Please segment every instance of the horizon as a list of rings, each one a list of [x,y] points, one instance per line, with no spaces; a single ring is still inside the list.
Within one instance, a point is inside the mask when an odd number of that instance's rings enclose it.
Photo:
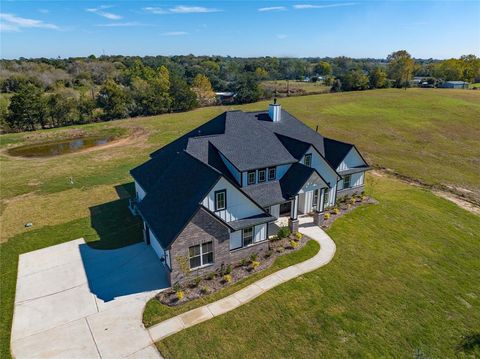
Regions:
[[[1,59],[36,58],[60,58],[96,56],[227,56],[243,58],[267,57],[320,58],[344,56],[354,58],[385,59],[389,53],[405,48],[414,58],[440,60],[469,54],[480,55],[480,2],[474,1],[294,1],[231,2],[209,1],[156,1],[85,1],[80,3],[69,1],[12,1],[3,3],[0,17]]]

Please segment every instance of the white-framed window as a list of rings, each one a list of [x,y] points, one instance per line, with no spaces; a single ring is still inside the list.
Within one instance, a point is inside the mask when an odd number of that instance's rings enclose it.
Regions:
[[[258,182],[265,182],[266,180],[266,169],[262,169],[258,170]]]
[[[247,174],[247,183],[248,185],[252,185],[256,183],[256,171],[254,170],[252,171],[248,171]]]
[[[218,211],[226,209],[227,205],[226,191],[225,189],[223,190],[215,191],[215,211]]]
[[[276,167],[270,167],[272,168],[268,168],[268,180],[271,181],[275,180],[276,178]]]
[[[254,235],[254,227],[247,227],[249,228],[244,228],[242,231],[242,237],[243,247],[250,245],[253,243]]]
[[[351,187],[351,175],[345,175],[343,179],[343,188],[346,189]]]
[[[311,167],[312,163],[312,154],[310,153],[306,154],[305,153],[304,160],[304,165],[308,167]]]
[[[329,197],[329,188],[326,188],[324,192],[323,201],[323,208],[328,207]]]
[[[200,267],[213,263],[213,242],[212,241],[201,244],[189,247],[189,259],[190,269],[194,269]]]

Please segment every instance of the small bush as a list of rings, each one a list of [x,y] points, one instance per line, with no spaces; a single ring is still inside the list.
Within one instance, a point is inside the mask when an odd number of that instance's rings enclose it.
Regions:
[[[176,292],[177,297],[180,302],[184,297],[184,293],[181,289],[180,291]]]
[[[334,214],[337,215],[340,213],[340,209],[337,207],[336,206],[333,210]]]
[[[243,258],[240,262],[241,267],[242,266],[244,266],[248,265],[249,260],[247,258]]]
[[[263,257],[268,258],[273,254],[273,250],[268,250],[265,254],[266,255]]]
[[[324,220],[327,220],[331,217],[330,213],[325,213],[324,216]]]
[[[229,275],[227,274],[231,274],[232,270],[232,265],[230,264],[229,263],[226,267],[226,268],[224,272],[224,274]]]
[[[202,280],[202,278],[198,276],[196,277],[195,278],[193,282],[194,287],[197,287],[200,283]]]
[[[350,199],[350,203],[352,204],[355,204],[356,200],[355,197],[353,197]]]
[[[363,195],[360,197],[361,201],[365,201],[367,197],[364,195]]]
[[[260,265],[260,262],[258,261],[252,261],[251,264],[252,269],[256,270],[255,269]]]
[[[175,282],[172,287],[173,290],[178,293],[180,290],[181,292],[181,286],[179,282]]]
[[[229,274],[227,274],[223,276],[223,280],[227,283],[233,282],[232,281],[232,276]]]
[[[297,240],[301,240],[303,237],[303,236],[300,232],[296,232],[295,235],[295,236]]]
[[[277,248],[276,249],[277,253],[283,253],[285,249],[284,247],[280,246]]]
[[[213,280],[215,278],[216,274],[216,273],[212,271],[213,272],[210,272],[208,273],[206,278],[209,280]]]
[[[200,292],[203,294],[208,294],[209,292],[209,288],[207,286],[203,285],[201,286],[200,287]]]
[[[256,260],[258,257],[258,253],[252,253],[250,256],[250,261],[252,262],[256,261]]]
[[[290,246],[293,248],[297,248],[299,245],[299,243],[294,240],[290,240]]]
[[[269,237],[269,241],[272,242],[278,241],[280,238],[276,235],[274,236]]]
[[[286,237],[290,236],[291,232],[289,227],[283,226],[285,227],[281,227],[278,232],[277,235],[279,238],[288,238]]]

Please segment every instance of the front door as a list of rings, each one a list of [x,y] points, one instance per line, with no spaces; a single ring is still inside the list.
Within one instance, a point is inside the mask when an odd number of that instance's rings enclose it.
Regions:
[[[291,201],[290,201],[280,204],[280,215],[290,215],[291,209]]]

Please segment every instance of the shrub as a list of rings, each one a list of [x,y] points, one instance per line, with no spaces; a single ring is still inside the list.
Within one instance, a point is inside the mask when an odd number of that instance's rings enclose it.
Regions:
[[[340,213],[340,209],[337,207],[336,206],[333,210],[334,214],[338,215]]]
[[[203,285],[201,286],[200,287],[200,292],[203,294],[208,294],[209,292],[209,288],[207,286]]]
[[[180,290],[181,292],[181,286],[179,282],[175,282],[172,287],[173,290],[178,293]]]
[[[360,197],[361,201],[365,201],[367,197],[364,195],[363,195]]]
[[[181,289],[180,291],[176,292],[177,297],[180,302],[184,297],[184,293]]]
[[[229,274],[227,274],[223,276],[223,280],[227,283],[230,283],[232,280],[232,276]]]
[[[299,245],[299,243],[294,240],[290,240],[290,246],[293,248],[297,248]]]
[[[276,248],[277,253],[283,253],[285,249],[284,247],[280,246]]]
[[[207,275],[207,279],[209,280],[213,280],[215,278],[216,274],[216,273],[212,271],[213,272],[209,272]]]
[[[290,228],[286,226],[282,227],[281,227],[278,232],[277,235],[279,238],[287,238],[291,233]]]
[[[252,262],[256,261],[256,260],[258,257],[258,253],[252,253],[250,256],[250,261]]]
[[[269,237],[269,241],[272,242],[278,241],[280,238],[276,235],[274,236]]]
[[[355,204],[356,200],[355,197],[353,197],[350,199],[350,203],[352,204]]]
[[[243,258],[240,262],[241,267],[242,266],[246,266],[248,263],[249,262],[247,258]]]
[[[330,213],[325,213],[324,216],[324,220],[328,220],[330,217],[331,216]]]
[[[194,287],[197,287],[200,283],[202,279],[201,277],[197,276],[196,278],[195,276],[193,283]]]
[[[295,236],[297,240],[301,240],[303,237],[303,236],[300,232],[296,232],[295,235]]]
[[[265,258],[269,258],[273,253],[273,250],[268,250],[265,254]]]
[[[232,272],[232,265],[230,264],[229,263],[226,267],[225,272],[224,270],[224,274],[228,275],[229,274]]]
[[[251,267],[255,270],[260,264],[260,262],[258,261],[252,261],[251,263]]]

